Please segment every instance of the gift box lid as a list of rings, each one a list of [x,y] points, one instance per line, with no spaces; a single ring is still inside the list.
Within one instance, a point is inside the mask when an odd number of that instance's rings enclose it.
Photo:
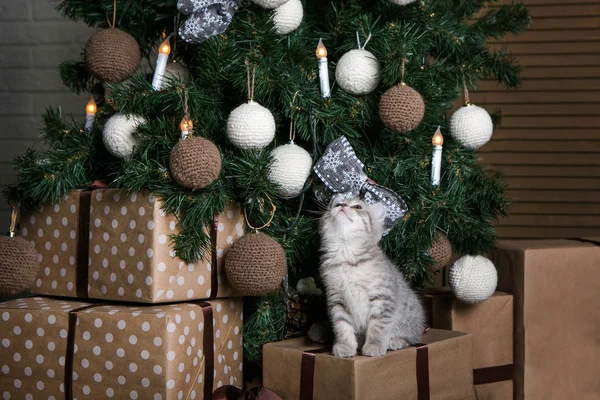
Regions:
[[[301,392],[312,391],[314,400],[327,399],[416,399],[417,393],[424,387],[428,388],[434,399],[471,399],[473,392],[471,342],[471,335],[460,332],[432,329],[423,338],[419,353],[415,345],[396,351],[389,351],[384,357],[368,357],[360,355],[352,358],[339,358],[334,356],[322,346],[305,338],[297,338],[265,345],[263,349],[264,384],[286,399],[301,399]],[[307,377],[306,356],[314,353],[314,372]],[[428,372],[423,374],[423,367]]]

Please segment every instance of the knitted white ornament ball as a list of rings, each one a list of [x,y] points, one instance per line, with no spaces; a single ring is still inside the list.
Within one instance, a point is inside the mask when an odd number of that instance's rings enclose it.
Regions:
[[[468,255],[462,257],[455,262],[450,269],[449,276],[449,284],[454,295],[460,300],[469,304],[476,304],[481,302],[492,296],[496,288],[498,279],[495,267],[490,260],[482,256],[472,256]]]
[[[190,78],[190,72],[188,68],[184,64],[180,62],[172,62],[166,65],[164,76],[167,80],[176,80],[185,81]]]
[[[301,24],[303,17],[303,7],[300,0],[290,0],[285,3],[274,10],[273,20],[276,33],[283,35],[287,34],[297,29]]]
[[[279,193],[284,196],[295,196],[301,192],[307,179],[311,172],[312,164],[312,158],[309,153],[300,146],[291,143],[280,146],[271,151],[271,155],[273,159],[269,172],[269,180],[274,183],[280,185]]]
[[[289,0],[252,0],[253,3],[261,7],[268,9],[273,9],[278,7],[286,3]]]
[[[416,1],[417,0],[390,0],[391,3],[399,5],[407,5]]]
[[[104,126],[103,133],[103,142],[108,151],[115,156],[122,159],[129,159],[134,152],[140,141],[135,132],[139,125],[147,122],[142,116],[134,115],[126,115],[118,113],[107,120]]]
[[[480,107],[473,105],[466,105],[457,110],[452,116],[450,120],[450,133],[453,138],[462,144],[465,148],[472,149],[476,149],[484,145],[491,139],[493,132],[493,124],[490,116],[486,110]]]
[[[227,134],[230,141],[234,146],[244,150],[259,150],[267,146],[274,138],[276,128],[274,117],[268,109],[253,101],[249,101],[236,108],[230,113],[227,123]]]
[[[380,80],[380,65],[377,59],[371,52],[361,49],[354,49],[344,54],[338,62],[336,69],[336,81],[342,89],[351,94],[356,95],[362,95],[367,94],[375,90]]]

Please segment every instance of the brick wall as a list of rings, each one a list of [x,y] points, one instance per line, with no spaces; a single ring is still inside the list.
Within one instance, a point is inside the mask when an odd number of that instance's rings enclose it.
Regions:
[[[13,157],[24,152],[29,146],[40,146],[39,137],[39,130],[41,126],[41,115],[46,107],[55,107],[60,105],[64,115],[72,114],[77,118],[83,118],[87,95],[76,96],[63,86],[58,73],[58,66],[62,60],[79,58],[84,44],[94,30],[81,23],[75,23],[60,16],[54,9],[56,3],[45,0],[0,0],[0,141],[0,187],[15,181],[15,175],[12,166]],[[2,199],[0,203],[0,233],[8,230],[9,216],[7,203]]]

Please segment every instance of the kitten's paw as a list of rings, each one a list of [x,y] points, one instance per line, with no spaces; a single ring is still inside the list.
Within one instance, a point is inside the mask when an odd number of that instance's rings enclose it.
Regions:
[[[333,346],[333,355],[337,357],[344,358],[350,358],[355,356],[357,352],[356,347],[348,344],[342,343],[338,343]]]
[[[362,348],[362,353],[364,356],[368,356],[372,357],[377,356],[383,356],[385,355],[387,351],[386,346],[383,346],[379,344],[372,344],[366,343]]]
[[[405,339],[400,338],[392,338],[389,345],[389,350],[399,350],[410,345],[409,344]]]

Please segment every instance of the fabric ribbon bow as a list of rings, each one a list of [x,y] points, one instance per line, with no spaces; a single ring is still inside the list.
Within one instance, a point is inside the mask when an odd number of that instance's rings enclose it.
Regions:
[[[388,234],[407,211],[407,206],[403,199],[395,192],[370,180],[363,171],[364,165],[357,157],[347,138],[343,136],[334,141],[328,146],[320,160],[314,166],[314,171],[328,189],[344,198],[359,197],[368,204],[372,204],[380,202],[384,204],[387,210],[384,222],[384,236]]]
[[[263,387],[255,387],[246,391],[230,385],[224,386],[217,389],[213,394],[212,400],[281,400],[283,399],[270,389]]]
[[[197,44],[202,42],[210,37],[223,33],[228,27],[239,4],[239,0],[178,0],[177,7],[182,14],[189,15],[189,17],[179,29],[179,34],[182,39],[189,43]]]

